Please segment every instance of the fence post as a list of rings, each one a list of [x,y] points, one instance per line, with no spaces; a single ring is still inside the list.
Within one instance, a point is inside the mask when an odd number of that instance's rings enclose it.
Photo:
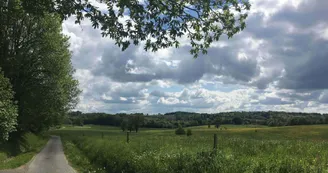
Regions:
[[[127,143],[129,143],[129,132],[127,132]]]
[[[217,149],[217,134],[214,134],[214,144],[213,148],[216,149]]]

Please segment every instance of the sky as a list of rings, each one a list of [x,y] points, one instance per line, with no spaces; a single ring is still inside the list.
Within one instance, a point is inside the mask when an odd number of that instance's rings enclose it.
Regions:
[[[201,112],[211,113],[233,111],[268,111],[311,112],[328,113],[328,21],[327,0],[250,0],[252,5],[246,24],[246,29],[229,40],[225,37],[213,44],[206,55],[201,55],[196,59],[189,53],[190,47],[188,38],[182,38],[180,49],[173,48],[163,49],[156,52],[145,52],[142,45],[138,46],[131,46],[123,52],[114,43],[110,38],[102,38],[99,30],[92,29],[90,22],[86,20],[80,25],[74,24],[74,17],[67,20],[63,23],[63,33],[70,37],[70,49],[72,53],[72,62],[76,71],[74,76],[79,82],[79,87],[82,91],[79,103],[75,109],[86,112],[127,113],[143,112],[151,114],[178,111]],[[105,5],[95,2],[101,9],[106,9]]]

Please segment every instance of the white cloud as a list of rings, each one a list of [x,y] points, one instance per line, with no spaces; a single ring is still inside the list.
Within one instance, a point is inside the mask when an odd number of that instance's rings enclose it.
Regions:
[[[63,24],[63,33],[70,37],[70,49],[73,53],[72,63],[76,69],[75,78],[79,80],[82,91],[81,100],[77,109],[87,112],[95,111],[114,112],[142,112],[149,113],[166,112],[182,110],[200,112],[216,112],[242,110],[249,111],[272,110],[316,112],[328,112],[328,96],[327,92],[328,84],[326,78],[328,61],[326,57],[328,56],[328,23],[325,17],[325,10],[322,6],[327,3],[323,0],[310,1],[306,0],[251,0],[252,6],[246,29],[229,40],[224,36],[208,50],[208,55],[201,56],[197,59],[193,59],[189,52],[190,47],[188,38],[184,35],[180,40],[182,46],[178,49],[173,48],[163,49],[156,52],[145,52],[142,43],[138,46],[132,46],[123,52],[108,38],[102,38],[99,30],[92,29],[90,21],[86,20],[80,25],[74,25],[74,17],[67,20]],[[93,0],[92,3],[98,6],[102,11],[106,11],[106,5]],[[127,20],[126,17],[119,20]]]

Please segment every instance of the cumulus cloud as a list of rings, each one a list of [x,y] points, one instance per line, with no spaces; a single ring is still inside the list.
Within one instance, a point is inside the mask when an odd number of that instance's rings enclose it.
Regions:
[[[144,52],[142,44],[138,46],[132,46],[123,52],[108,38],[102,38],[99,31],[92,28],[90,22],[85,21],[80,25],[74,25],[74,18],[69,19],[63,23],[63,33],[70,36],[70,48],[73,53],[72,61],[74,66],[77,70],[75,76],[80,82],[80,87],[83,91],[80,104],[76,108],[86,112],[93,111],[116,112],[143,112],[148,113],[167,112],[181,110],[185,111],[208,112],[243,110],[247,111],[270,110],[327,112],[325,106],[328,102],[326,73],[328,75],[328,22],[325,17],[328,13],[325,8],[328,4],[325,0],[308,1],[304,0],[251,0],[252,8],[247,23],[247,29],[230,39],[223,37],[208,50],[208,54],[195,59],[189,54],[190,47],[186,38],[181,38],[182,47],[178,49],[172,48],[160,50],[156,52]],[[102,3],[96,3],[102,9],[106,9]]]

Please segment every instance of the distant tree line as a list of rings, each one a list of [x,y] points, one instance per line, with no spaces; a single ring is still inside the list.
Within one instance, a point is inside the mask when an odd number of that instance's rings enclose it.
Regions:
[[[229,112],[209,114],[205,113],[179,112],[175,112],[163,114],[150,115],[141,113],[129,114],[120,113],[118,114],[96,113],[83,113],[78,111],[76,112],[71,112],[69,118],[69,122],[74,125],[74,122],[79,122],[83,121],[83,124],[105,125],[116,126],[121,126],[122,130],[137,130],[141,127],[154,128],[177,128],[179,124],[183,127],[206,125],[210,128],[219,128],[223,124],[230,124],[243,125],[250,124],[257,125],[280,126],[306,125],[317,124],[328,124],[328,114],[310,113],[284,112],[275,112],[271,111],[265,112]],[[79,121],[75,120],[79,119]]]

